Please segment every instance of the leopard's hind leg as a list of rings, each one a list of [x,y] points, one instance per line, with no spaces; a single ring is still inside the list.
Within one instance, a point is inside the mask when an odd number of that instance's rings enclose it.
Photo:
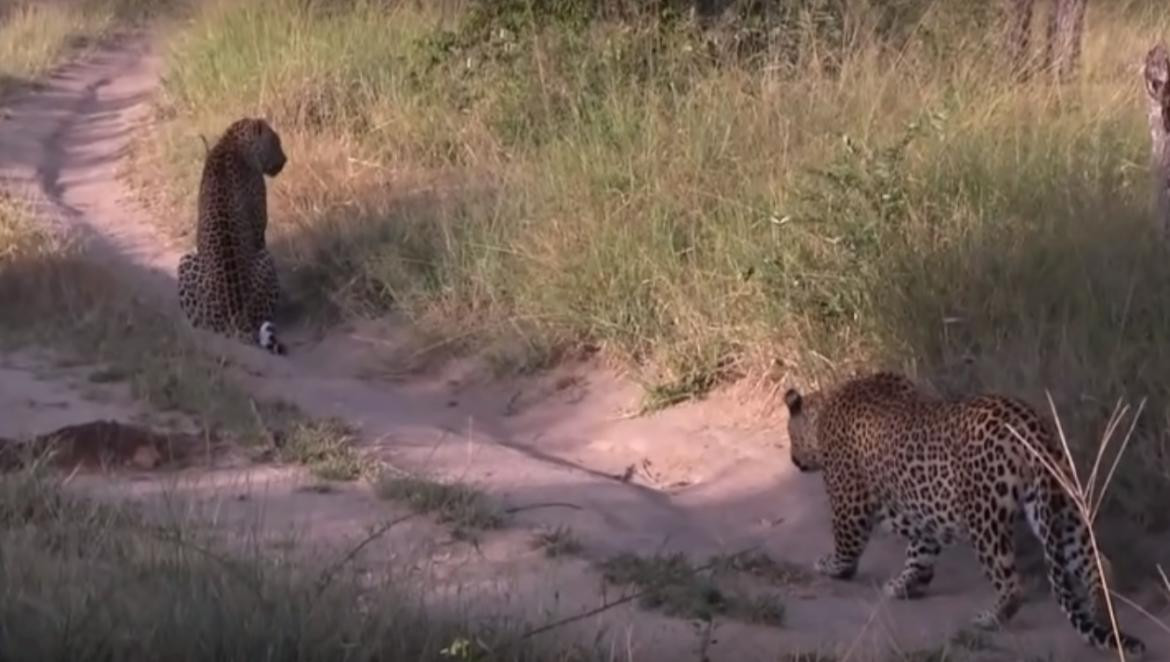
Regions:
[[[251,275],[247,305],[250,328],[253,332],[255,341],[264,349],[275,354],[282,355],[286,353],[286,349],[277,336],[276,326],[273,319],[279,294],[279,284],[274,262],[268,250],[260,249],[253,258],[250,271]]]

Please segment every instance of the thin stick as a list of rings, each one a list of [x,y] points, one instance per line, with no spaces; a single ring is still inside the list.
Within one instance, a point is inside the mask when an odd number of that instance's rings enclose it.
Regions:
[[[1068,445],[1065,441],[1066,437],[1060,420],[1056,413],[1056,408],[1050,392],[1046,390],[1046,396],[1056,424],[1058,437],[1061,442],[1061,446],[1064,451],[1065,457],[1072,475],[1073,480],[1078,487],[1082,485],[1071,451]]]
[[[567,508],[580,511],[582,507],[576,504],[565,502],[545,502],[541,503],[537,503],[511,507],[504,509],[505,514],[514,514],[520,512],[542,508],[557,507]]]
[[[166,527],[158,527],[158,529],[147,529],[147,534],[160,542],[170,544],[180,548],[193,551],[217,563],[242,584],[248,587],[260,601],[264,602],[264,596],[258,583],[242,572],[227,558],[218,554],[214,551],[185,538],[181,529],[175,529],[175,533],[169,533]]]
[[[1126,435],[1123,439],[1121,448],[1116,455],[1103,484],[1106,486],[1110,484],[1118,466],[1121,458],[1126,451],[1135,429],[1138,418],[1144,409],[1146,400],[1143,398],[1132,420],[1131,425]],[[1093,507],[1093,516],[1094,522],[1104,500],[1105,494],[1105,490],[1103,489],[1096,503]]]
[[[645,588],[611,602],[607,602],[596,608],[554,621],[523,633],[520,638],[526,639],[580,620],[584,620],[641,597],[650,591],[650,588]]]
[[[534,636],[572,623],[588,619],[618,606],[628,603],[645,595],[659,587],[651,586],[639,590],[613,601],[604,603],[598,607],[553,621],[544,625],[528,630],[521,635],[519,639],[526,639]],[[711,569],[718,565],[744,555],[756,549],[757,544],[727,556],[714,559],[694,569],[695,573],[703,572]]]
[[[1101,444],[1098,449],[1088,481],[1088,494],[1090,503],[1094,502],[1093,495],[1097,483],[1097,478],[1100,466],[1105,453],[1106,448],[1106,444]],[[1111,438],[1120,423],[1121,419],[1128,410],[1128,406],[1123,406],[1120,399],[1119,399],[1107,423],[1103,438]]]
[[[375,540],[379,538],[395,526],[420,514],[416,512],[392,520],[377,528],[339,560],[323,572],[318,580],[317,592],[319,596],[329,585],[337,572],[354,558],[363,549]]]
[[[1114,597],[1124,603],[1150,620],[1158,627],[1164,631],[1170,634],[1170,625],[1168,625],[1133,600],[1119,593],[1114,593]]]
[[[882,607],[886,604],[884,599],[871,609],[864,624],[858,632],[844,654],[842,660],[846,661],[851,659],[862,639],[869,630],[873,623],[876,619]]]

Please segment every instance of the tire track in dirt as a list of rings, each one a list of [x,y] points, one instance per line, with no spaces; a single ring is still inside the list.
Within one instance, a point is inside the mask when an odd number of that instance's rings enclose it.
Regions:
[[[564,366],[547,377],[452,388],[449,373],[391,383],[364,376],[376,351],[355,334],[339,331],[317,340],[301,329],[286,330],[291,356],[273,357],[237,343],[199,334],[208,350],[230,359],[242,382],[259,397],[287,400],[312,416],[339,416],[359,426],[367,446],[393,465],[475,483],[514,506],[551,501],[575,503],[581,510],[535,509],[515,515],[515,530],[555,524],[571,525],[594,559],[623,550],[644,553],[679,550],[702,556],[759,545],[772,556],[807,565],[829,547],[828,520],[820,479],[796,476],[766,426],[729,424],[738,408],[730,401],[684,405],[651,417],[627,419],[615,415],[632,400],[628,385],[584,365]],[[160,241],[119,180],[117,167],[145,117],[162,68],[147,36],[137,35],[100,49],[52,76],[45,87],[12,100],[8,120],[0,122],[0,184],[42,197],[44,218],[83,233],[92,256],[108,263],[128,287],[177,317],[174,274],[179,255]],[[858,650],[873,650],[894,641],[902,651],[940,643],[965,623],[991,595],[968,551],[944,554],[931,595],[914,603],[883,604],[877,585],[900,567],[903,547],[897,539],[875,539],[862,564],[860,580],[852,583],[819,582],[809,594],[788,599],[786,627],[781,630],[721,623],[720,643],[707,651],[713,660],[772,659],[778,650],[834,648],[860,641]],[[1045,592],[1037,592],[998,642],[1010,650],[1052,650],[1059,660],[1103,659],[1080,644]],[[689,625],[627,612],[618,621],[636,624],[644,653],[689,657]],[[645,458],[685,484],[663,489],[608,478]],[[544,395],[519,413],[506,413],[517,389],[536,390]],[[583,397],[568,398],[549,385],[567,374],[582,385]],[[1132,614],[1123,615],[1155,650],[1170,648]],[[500,557],[520,557],[518,536],[503,534]],[[535,568],[521,579],[554,593]],[[296,507],[309,517],[314,506],[302,499]]]

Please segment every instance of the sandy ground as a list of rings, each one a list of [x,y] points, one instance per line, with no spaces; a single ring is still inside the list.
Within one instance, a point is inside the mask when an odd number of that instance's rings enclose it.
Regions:
[[[394,466],[475,484],[512,507],[566,501],[576,508],[535,508],[514,514],[505,530],[487,535],[477,547],[453,541],[439,526],[418,519],[396,528],[363,556],[372,565],[405,558],[426,560],[437,593],[460,587],[460,599],[514,607],[535,620],[599,605],[602,591],[589,563],[619,552],[685,551],[696,559],[757,546],[775,559],[807,566],[830,546],[826,502],[820,477],[798,475],[787,460],[781,412],[728,392],[650,416],[627,416],[638,396],[634,387],[582,360],[534,378],[492,382],[460,367],[405,379],[378,379],[369,368],[390,360],[394,336],[381,324],[367,323],[316,337],[296,327],[283,332],[292,353],[283,358],[208,336],[207,350],[225,356],[243,384],[259,397],[284,399],[313,416],[340,416],[358,427],[368,450]],[[179,255],[157,236],[116,175],[130,138],[146,118],[161,66],[147,38],[132,38],[99,50],[55,73],[43,87],[11,100],[0,126],[0,182],[9,189],[43,196],[45,223],[62,223],[88,236],[91,255],[117,269],[129,289],[178,316],[173,279]],[[945,552],[929,596],[914,602],[886,603],[877,586],[900,567],[904,543],[880,533],[867,551],[857,581],[773,587],[785,596],[786,622],[780,629],[722,621],[706,654],[712,660],[776,659],[783,652],[819,650],[870,660],[881,650],[910,651],[941,645],[991,598],[970,551],[960,546]],[[400,512],[357,485],[317,491],[314,480],[293,469],[237,465],[185,469],[176,473],[78,479],[105,494],[183,504],[227,523],[248,522],[274,532],[296,531],[302,543],[345,546]],[[30,435],[91,419],[140,419],[142,409],[115,387],[96,388],[44,352],[0,356],[0,437]],[[995,659],[1022,659],[1038,654],[1061,660],[1111,659],[1084,646],[1063,619],[1043,584],[1034,581],[1028,602],[1008,630],[992,637],[996,650],[979,653]],[[701,659],[692,624],[622,607],[590,621],[588,627],[602,626],[637,659]],[[529,545],[533,531],[556,525],[570,525],[584,544],[583,559],[548,561]],[[1127,627],[1147,640],[1153,659],[1170,659],[1170,639],[1135,613],[1121,612]],[[628,482],[617,478],[632,466],[636,469]]]

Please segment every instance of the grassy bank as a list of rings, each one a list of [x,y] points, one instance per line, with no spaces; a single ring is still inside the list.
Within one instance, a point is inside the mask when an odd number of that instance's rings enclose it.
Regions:
[[[1166,416],[1170,354],[1161,338],[1170,320],[1170,270],[1151,238],[1144,105],[1134,66],[1170,25],[1155,2],[1094,3],[1090,10],[1082,72],[1072,84],[1012,83],[997,56],[1001,43],[990,13],[962,2],[900,3],[892,14],[858,3],[805,3],[775,25],[770,49],[708,47],[684,19],[544,16],[527,3],[496,3],[500,12],[488,16],[463,3],[304,2],[262,0],[252,3],[209,3],[170,43],[159,125],[138,153],[151,198],[176,235],[188,234],[203,147],[197,135],[213,136],[242,113],[263,113],[282,131],[291,161],[272,189],[271,236],[295,298],[350,315],[400,309],[420,325],[480,348],[507,347],[514,365],[540,365],[568,346],[593,343],[643,376],[660,402],[693,395],[723,380],[779,367],[786,379],[815,380],[857,365],[903,366],[952,394],[990,387],[1043,402],[1049,389],[1076,444],[1091,448],[1117,398],[1150,401],[1111,505],[1144,525],[1164,526]]]
[[[246,531],[213,533],[192,517],[146,516],[141,509],[88,502],[67,491],[53,478],[32,473],[0,477],[0,578],[5,588],[0,604],[0,647],[6,660],[206,660],[273,660],[436,661],[440,660],[581,662],[614,658],[571,647],[546,647],[519,640],[516,629],[501,617],[475,623],[462,613],[439,614],[427,609],[407,579],[384,567],[372,574],[340,560],[344,552],[321,556],[308,550],[264,544]]]

